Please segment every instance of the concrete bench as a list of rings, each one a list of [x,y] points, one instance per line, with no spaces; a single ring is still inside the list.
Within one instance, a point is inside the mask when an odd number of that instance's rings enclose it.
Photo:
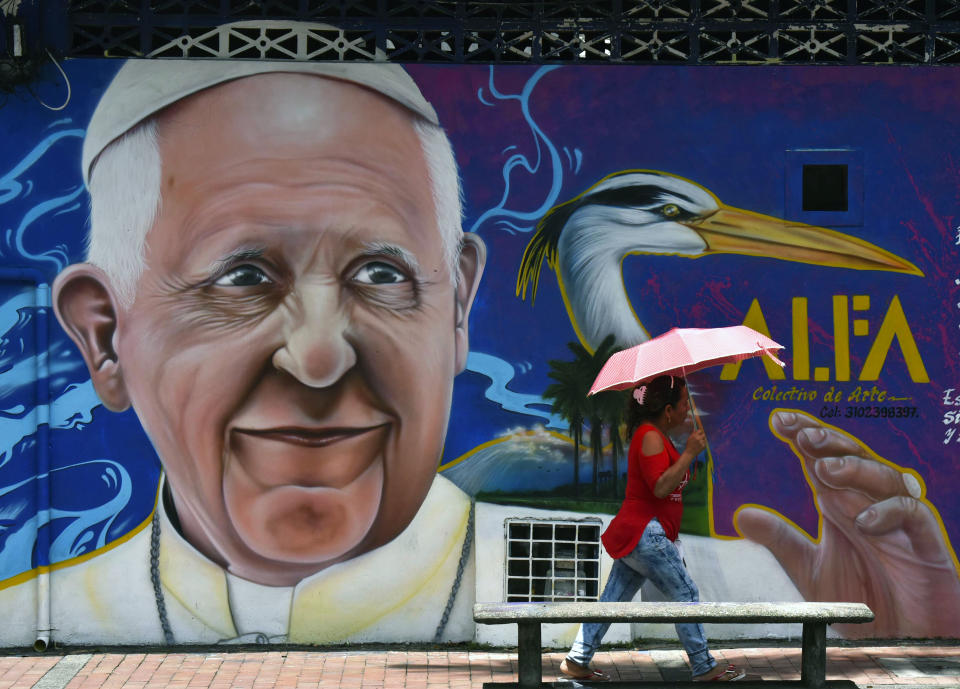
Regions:
[[[834,602],[764,603],[702,602],[695,603],[645,602],[564,602],[560,603],[479,603],[474,606],[474,619],[477,623],[496,624],[517,623],[519,683],[490,683],[491,688],[506,688],[511,685],[524,689],[538,689],[542,686],[569,687],[571,682],[542,683],[541,623],[595,622],[658,622],[665,623],[688,622],[713,623],[802,623],[801,681],[783,682],[737,682],[740,688],[782,686],[815,689],[847,687],[855,688],[855,683],[844,680],[826,682],[826,625],[833,623],[865,623],[874,620],[874,613],[865,604]],[[618,689],[631,685],[651,689],[658,683],[644,682],[616,682]],[[669,683],[673,688],[694,683]],[[587,681],[574,684],[594,685]]]

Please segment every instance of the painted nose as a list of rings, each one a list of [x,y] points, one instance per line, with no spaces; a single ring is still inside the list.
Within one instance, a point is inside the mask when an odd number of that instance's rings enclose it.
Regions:
[[[357,364],[356,351],[348,336],[348,317],[340,310],[337,298],[338,289],[334,287],[316,288],[303,297],[296,312],[290,315],[285,344],[274,353],[273,362],[275,367],[291,375],[304,385],[315,388],[326,388],[334,385]]]

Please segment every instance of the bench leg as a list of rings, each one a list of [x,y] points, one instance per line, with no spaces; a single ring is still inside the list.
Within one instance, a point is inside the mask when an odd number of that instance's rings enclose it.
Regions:
[[[519,689],[539,689],[542,681],[541,634],[541,627],[539,622],[518,622],[518,661]]]
[[[822,622],[809,622],[803,624],[802,639],[801,674],[801,681],[803,685],[812,689],[819,689],[825,685],[826,677],[826,624]]]

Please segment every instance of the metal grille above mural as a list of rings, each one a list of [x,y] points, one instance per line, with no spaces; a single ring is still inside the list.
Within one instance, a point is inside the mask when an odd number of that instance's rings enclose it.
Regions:
[[[611,0],[604,2],[520,2],[353,0],[338,2],[308,2],[304,0],[152,0],[76,0],[69,3],[70,56],[217,57],[352,61],[523,63],[714,64],[960,64],[960,7],[955,0]],[[320,25],[308,30],[290,29],[290,19]]]

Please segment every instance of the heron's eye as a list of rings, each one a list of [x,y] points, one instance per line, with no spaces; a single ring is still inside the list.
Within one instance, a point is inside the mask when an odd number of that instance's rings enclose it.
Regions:
[[[674,217],[680,214],[680,208],[675,204],[669,204],[662,207],[662,212],[665,217]]]

